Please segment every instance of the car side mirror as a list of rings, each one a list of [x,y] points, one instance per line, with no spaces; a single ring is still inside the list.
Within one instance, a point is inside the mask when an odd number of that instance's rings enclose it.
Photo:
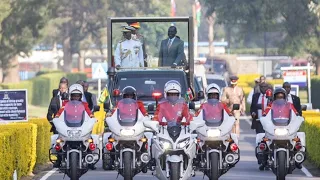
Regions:
[[[104,104],[104,110],[106,111],[110,110],[110,103],[108,102],[104,102],[103,106]]]
[[[189,109],[195,110],[195,103],[194,102],[190,102],[189,105]]]
[[[100,111],[100,106],[95,105],[93,109],[94,112]]]
[[[302,111],[306,111],[307,109],[307,105],[302,105],[301,107]]]
[[[149,104],[148,107],[148,112],[153,112],[154,110],[154,105],[153,104]]]
[[[199,91],[197,95],[199,96],[197,97],[200,101],[200,99],[204,99],[204,92],[203,91]]]
[[[232,110],[239,110],[240,108],[240,104],[233,104],[233,106]]]
[[[51,105],[50,104],[50,108],[53,112],[57,112],[58,110],[58,106],[55,104]]]

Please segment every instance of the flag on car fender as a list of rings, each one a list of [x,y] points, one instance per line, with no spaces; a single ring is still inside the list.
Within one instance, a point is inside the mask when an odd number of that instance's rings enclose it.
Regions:
[[[103,103],[107,101],[108,99],[109,101],[110,95],[107,88],[105,87],[101,94],[99,99],[99,103]]]

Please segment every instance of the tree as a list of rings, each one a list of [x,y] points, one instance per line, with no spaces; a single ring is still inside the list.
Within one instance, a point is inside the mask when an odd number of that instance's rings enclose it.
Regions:
[[[47,8],[50,3],[48,0],[33,0],[9,1],[3,0],[3,4],[1,4],[4,9],[4,13],[0,15],[1,20],[0,45],[0,55],[2,74],[2,82],[15,82],[19,81],[18,70],[18,65],[17,56],[22,55],[27,56],[34,45],[37,41],[40,36],[39,30],[40,30],[44,27],[48,13]]]

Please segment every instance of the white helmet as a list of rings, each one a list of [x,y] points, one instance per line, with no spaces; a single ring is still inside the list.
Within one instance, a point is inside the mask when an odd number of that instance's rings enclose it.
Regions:
[[[83,94],[83,86],[79,84],[74,84],[70,86],[69,88],[69,92],[70,96],[72,94]]]
[[[208,96],[209,93],[218,93],[220,97],[220,88],[217,84],[213,83],[211,84],[209,84],[206,88],[206,95]]]
[[[179,98],[181,98],[181,86],[179,82],[175,80],[171,80],[167,82],[164,87],[164,98],[167,98],[167,93],[179,93]]]

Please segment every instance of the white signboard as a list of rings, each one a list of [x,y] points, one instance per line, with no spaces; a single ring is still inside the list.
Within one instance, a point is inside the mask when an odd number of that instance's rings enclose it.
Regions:
[[[292,84],[293,85],[297,85],[301,87],[306,87],[307,85],[307,74],[306,70],[283,70],[282,73],[284,81],[284,82],[288,82]]]

